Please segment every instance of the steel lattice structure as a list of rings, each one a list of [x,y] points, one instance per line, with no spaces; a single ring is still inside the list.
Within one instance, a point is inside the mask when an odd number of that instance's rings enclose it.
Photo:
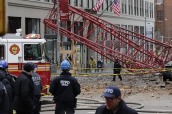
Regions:
[[[61,22],[61,25],[65,23],[68,27],[60,27],[60,34],[66,36],[66,37],[75,41],[80,42],[95,51],[114,62],[114,58],[118,58],[120,60],[124,67],[133,68],[163,68],[165,63],[166,63],[172,59],[172,55],[171,50],[172,50],[172,46],[168,44],[162,43],[153,39],[147,37],[143,35],[123,28],[110,23],[90,13],[78,8],[72,6],[68,6],[69,10],[69,15],[70,21],[68,22]],[[56,2],[53,7],[44,21],[45,26],[46,26],[56,31],[57,31],[57,24],[56,26],[57,18],[57,9]],[[77,27],[77,22],[83,22],[82,26]]]

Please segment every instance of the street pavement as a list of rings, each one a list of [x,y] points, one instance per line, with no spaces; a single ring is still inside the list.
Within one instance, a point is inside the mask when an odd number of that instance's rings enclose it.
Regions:
[[[160,93],[154,92],[151,92],[147,93],[142,93],[130,96],[125,98],[124,101],[126,101],[128,104],[128,106],[133,108],[137,110],[141,110],[139,112],[139,114],[160,114],[158,113],[165,114],[172,114],[172,94]],[[95,114],[95,110],[89,110],[90,107],[90,109],[92,108],[96,109],[97,106],[102,104],[102,101],[97,101],[91,100],[93,101],[87,100],[83,100],[80,98],[78,102],[78,107],[79,109],[83,108],[82,109],[82,110],[76,110],[75,114]],[[40,109],[44,111],[39,114],[54,114],[55,104],[50,104],[46,105],[42,105],[42,109]],[[47,100],[52,101],[52,97],[43,97],[42,100]],[[89,103],[94,101],[95,102],[101,102],[101,104],[95,103]],[[141,107],[141,109],[137,109],[140,107]],[[50,110],[51,111],[46,111],[46,110]],[[84,108],[85,108],[87,109],[83,110]]]

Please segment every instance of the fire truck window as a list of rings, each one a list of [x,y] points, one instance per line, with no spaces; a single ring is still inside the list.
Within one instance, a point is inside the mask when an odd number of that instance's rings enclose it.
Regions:
[[[33,61],[36,60],[41,60],[42,59],[41,52],[41,45],[39,44],[25,44],[24,47],[24,60],[29,60],[27,61],[31,60]]]
[[[0,45],[0,59],[5,59],[4,56],[5,55],[4,50],[4,46],[2,45]]]

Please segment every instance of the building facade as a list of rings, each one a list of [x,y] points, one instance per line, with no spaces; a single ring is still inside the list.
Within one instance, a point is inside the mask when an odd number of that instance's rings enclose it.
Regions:
[[[121,14],[122,15],[118,16],[112,12],[112,9],[110,5],[112,1],[113,0],[104,0],[103,4],[100,9],[97,13],[96,15],[99,16],[103,11],[104,13],[99,17],[111,23],[125,28],[147,36],[152,38],[153,36],[154,38],[154,21],[155,23],[154,14],[154,0],[120,0],[120,6]],[[41,34],[42,37],[47,34],[56,34],[51,30],[47,28],[46,28],[42,22],[44,20],[53,4],[51,0],[8,0],[7,3],[8,28],[9,33],[15,33],[17,28],[21,28],[22,30],[22,35],[25,35],[30,33],[34,33]],[[77,44],[78,53],[78,63],[83,65],[80,66],[87,67],[89,57],[87,56],[89,55],[93,56],[97,61],[99,55],[88,49],[88,51],[85,46],[81,44]],[[96,0],[70,0],[68,1],[70,5],[85,9],[92,9],[96,3]],[[49,49],[50,55],[54,55],[54,47],[51,42],[50,45]],[[111,66],[111,62],[106,59],[103,60],[105,67]],[[152,31],[151,35],[146,32],[151,26]],[[66,44],[66,48],[70,48],[70,46]]]
[[[156,7],[155,8],[155,29],[156,27],[155,32],[155,38],[156,38],[161,41],[165,43],[167,42],[171,43],[172,37],[172,26],[171,28],[172,23],[172,21],[171,23],[172,17],[171,13],[172,9],[171,7],[172,1],[170,0],[155,0]]]

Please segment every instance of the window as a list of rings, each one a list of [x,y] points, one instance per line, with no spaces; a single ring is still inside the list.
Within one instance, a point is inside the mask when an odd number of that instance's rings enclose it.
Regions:
[[[153,18],[153,9],[154,11],[153,7],[154,9],[153,3],[150,3],[150,9],[149,7],[150,11],[150,18]]]
[[[44,2],[50,2],[50,0],[44,0]]]
[[[22,28],[21,27],[21,17],[8,17],[8,32],[11,33],[16,33],[16,29]]]
[[[145,17],[149,17],[149,13],[148,15],[149,11],[148,13],[149,6],[148,1],[145,1]]]
[[[83,7],[83,0],[80,0],[80,7]]]
[[[133,0],[128,0],[128,11],[129,15],[133,15]]]
[[[56,32],[47,26],[45,24],[45,28],[44,31],[45,29],[44,34],[56,34]]]
[[[74,0],[74,6],[78,6],[78,0]]]
[[[144,1],[142,0],[140,2],[140,16],[144,17]]]
[[[157,11],[157,20],[163,20],[163,11]]]
[[[104,9],[104,3],[102,3],[102,12]]]
[[[128,12],[130,16],[131,14],[131,0],[128,0]]]
[[[36,60],[41,60],[42,58],[41,54],[42,56],[41,51],[41,45],[39,44],[25,44],[24,47],[24,60],[33,60],[31,61]]]
[[[54,30],[50,28],[45,24],[45,26],[44,24],[45,28],[44,31],[45,29],[44,34],[56,34],[56,30],[55,32]],[[52,23],[56,24],[58,22],[56,20],[52,20]]]
[[[106,3],[106,9],[108,12],[109,5],[109,1],[107,0]]]
[[[40,34],[40,19],[28,18],[26,18],[26,29],[25,27],[26,31],[26,34],[35,33],[36,34]]]
[[[138,5],[138,0],[134,0],[134,15],[137,16],[139,15],[139,11],[137,10],[139,10]]]
[[[92,9],[94,6],[94,0],[92,0]]]
[[[87,0],[87,8],[89,8],[89,0]]]
[[[5,59],[5,49],[4,45],[0,45],[0,59]]]
[[[122,0],[121,2],[122,8],[122,13],[125,14],[127,13],[126,4],[126,0]]]

